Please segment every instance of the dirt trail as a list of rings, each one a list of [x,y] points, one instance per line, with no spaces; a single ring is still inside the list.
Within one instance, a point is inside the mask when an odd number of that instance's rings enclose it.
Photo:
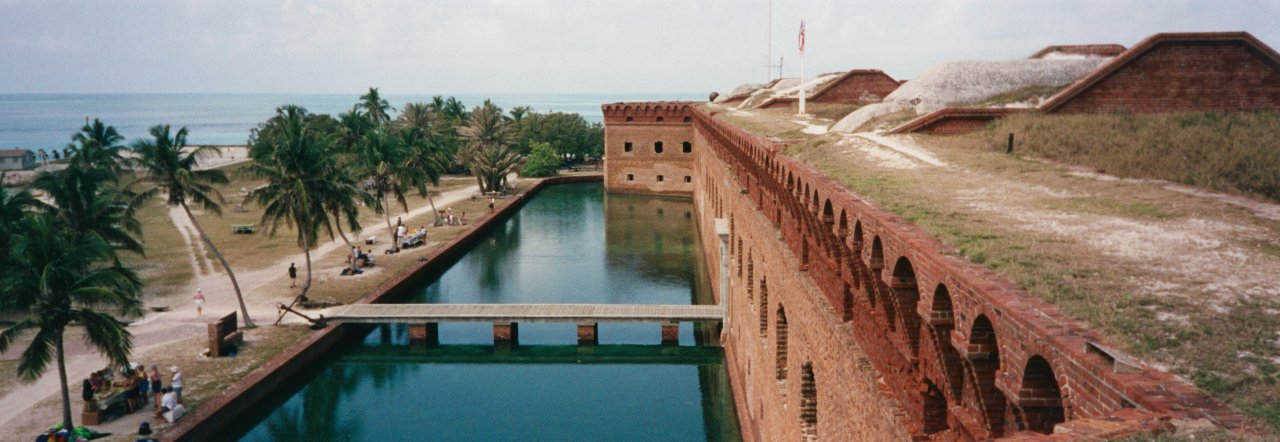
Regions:
[[[198,318],[191,304],[164,312],[150,312],[130,324],[129,328],[135,337],[135,356],[145,361],[148,350],[203,333],[209,316],[239,310],[229,279],[221,272],[197,273],[183,293],[194,293],[196,288],[202,288],[206,295],[205,318]],[[278,259],[276,266],[236,273],[248,309],[256,324],[264,326],[275,322],[276,302],[288,303],[296,293],[288,287],[286,274],[290,262],[305,262],[304,253]],[[35,383],[18,386],[0,398],[0,428],[25,427],[29,421],[52,422],[60,419],[60,413],[51,418],[40,412],[33,412],[32,408],[43,400],[60,393],[57,369],[51,369]],[[87,347],[68,347],[67,375],[73,391],[73,412],[78,413],[79,382],[92,372],[106,366],[106,359]],[[325,272],[324,262],[334,260],[333,252],[341,253],[346,244],[339,239],[321,245],[312,251],[314,272]],[[477,185],[444,192],[434,200],[441,210],[478,192]],[[110,423],[111,427],[132,425],[135,429],[140,421],[151,417],[145,413],[134,413]],[[169,211],[170,217],[181,233],[190,223],[183,209]],[[199,269],[196,256],[204,257],[203,244],[190,244],[196,242],[194,234],[187,244],[194,268]],[[356,235],[360,237],[379,234],[385,242],[385,227],[379,222]],[[430,204],[401,215],[405,220],[430,213]],[[287,319],[285,323],[301,322],[301,318]]]

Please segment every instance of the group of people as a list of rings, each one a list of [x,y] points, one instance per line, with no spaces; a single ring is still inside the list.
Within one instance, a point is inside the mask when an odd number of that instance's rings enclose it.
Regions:
[[[441,223],[452,226],[467,225],[466,212],[461,212],[461,216],[455,215],[453,212],[452,208],[447,208],[440,220]]]
[[[181,413],[170,413],[181,408],[183,381],[182,373],[177,366],[170,366],[171,377],[169,386],[163,386],[161,375],[158,365],[152,364],[149,371],[141,364],[134,363],[127,367],[116,368],[112,367],[93,372],[83,383],[82,397],[87,411],[100,411],[98,403],[122,392],[124,393],[126,413],[136,412],[152,402],[156,417],[163,417],[171,421],[179,417]]]

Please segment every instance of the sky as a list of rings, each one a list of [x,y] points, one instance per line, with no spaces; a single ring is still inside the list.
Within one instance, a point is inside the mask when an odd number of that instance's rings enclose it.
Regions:
[[[363,0],[333,1],[148,0],[86,1],[0,0],[0,93],[358,93],[374,85],[386,93],[589,93],[726,92],[742,82],[763,82],[766,47],[771,40],[773,57],[782,57],[785,77],[800,75],[796,36],[802,17],[807,27],[806,74],[854,69],[882,69],[895,78],[911,78],[936,63],[952,60],[1023,58],[1050,44],[1115,43],[1130,46],[1156,32],[1247,31],[1273,47],[1280,47],[1280,1],[1103,0],[1099,1],[936,0],[932,1],[773,0],[772,39],[768,38],[768,0],[643,0],[415,1]]]

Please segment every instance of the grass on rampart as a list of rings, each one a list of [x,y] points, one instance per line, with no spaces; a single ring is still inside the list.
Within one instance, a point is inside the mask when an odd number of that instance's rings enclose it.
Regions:
[[[914,137],[954,167],[944,170],[923,168],[903,171],[884,168],[849,155],[831,134],[789,147],[787,154],[813,166],[950,246],[957,254],[989,268],[1076,319],[1100,331],[1129,352],[1155,362],[1259,420],[1274,431],[1280,431],[1280,348],[1275,347],[1280,331],[1280,300],[1245,298],[1223,304],[1206,303],[1200,292],[1154,295],[1143,289],[1144,281],[1159,281],[1162,276],[1107,257],[1078,239],[1026,230],[993,218],[955,199],[956,193],[939,189],[980,188],[985,181],[1010,182],[1050,189],[1068,189],[1088,197],[1042,197],[1028,202],[1036,209],[1086,216],[1104,216],[1144,223],[1191,217],[1220,216],[1253,219],[1242,211],[1223,214],[1219,204],[1166,193],[1157,187],[1123,187],[1108,183],[1081,180],[1062,173],[1062,168],[988,150],[986,135],[976,134],[963,137]],[[1278,232],[1277,224],[1262,223],[1272,232]]]
[[[993,131],[998,145],[1007,133],[1015,134],[1015,149],[1057,161],[1094,167],[1108,174],[1124,177],[1161,179],[1200,187],[1242,193],[1280,201],[1280,112],[1252,113],[1182,113],[1151,115],[1046,115],[1036,114],[1012,115],[995,124]]]

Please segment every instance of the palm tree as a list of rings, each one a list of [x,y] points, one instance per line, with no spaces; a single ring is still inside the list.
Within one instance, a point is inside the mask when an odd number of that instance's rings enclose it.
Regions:
[[[443,115],[445,116],[456,124],[461,124],[462,121],[468,119],[468,113],[464,104],[459,100],[451,96],[444,103],[442,110]]]
[[[51,212],[64,227],[79,235],[92,233],[100,237],[110,245],[114,256],[117,249],[144,255],[143,245],[132,236],[141,234],[141,224],[135,217],[136,210],[148,199],[155,194],[155,190],[136,192],[132,189],[134,183],[124,184],[115,181],[116,174],[105,168],[91,166],[88,162],[73,162],[67,169],[51,172],[40,172],[32,186],[45,192],[52,201]]]
[[[406,184],[419,181],[417,177],[418,173],[414,168],[408,167],[407,152],[399,138],[380,129],[367,133],[358,153],[354,159],[354,172],[358,176],[369,181],[368,187],[377,202],[374,207],[376,212],[384,215],[389,232],[389,236],[394,237],[394,228],[389,221],[390,209],[390,199],[394,198],[404,211],[409,210],[405,196]]]
[[[315,244],[321,229],[327,231],[332,239],[333,226],[327,216],[334,207],[346,210],[354,206],[362,193],[352,178],[337,166],[333,138],[308,125],[311,115],[303,108],[293,105],[286,105],[277,109],[276,115],[253,131],[249,140],[251,161],[245,170],[245,174],[266,180],[267,184],[254,190],[249,196],[265,209],[260,222],[269,227],[268,234],[274,236],[282,223],[297,230],[297,241],[304,251],[307,271],[302,290],[294,302],[305,301],[312,282],[312,268],[310,250]]]
[[[117,173],[123,161],[121,154],[123,147],[121,143],[126,139],[112,126],[106,125],[98,119],[94,119],[92,123],[87,122],[72,138],[73,142],[67,149],[74,153],[73,161],[93,167],[102,167]]]
[[[25,312],[24,317],[0,333],[0,353],[7,352],[16,341],[30,331],[36,332],[33,339],[23,352],[18,367],[18,375],[25,382],[35,381],[46,371],[51,361],[56,360],[61,388],[64,428],[73,428],[64,349],[64,329],[73,322],[82,325],[88,342],[115,364],[127,364],[132,347],[132,337],[121,321],[98,309],[109,308],[126,317],[142,314],[140,295],[142,283],[134,272],[114,263],[110,245],[95,234],[81,235],[66,231],[53,216],[46,213],[31,213],[25,219],[23,232],[13,237],[12,256],[0,270],[0,301],[6,310]]]
[[[24,218],[28,210],[43,206],[40,202],[34,198],[28,190],[21,190],[11,195],[7,187],[0,186],[0,264],[7,261],[12,236],[21,231]],[[0,183],[4,180],[6,173],[0,173]]]
[[[436,103],[412,103],[405,103],[403,111],[396,121],[401,142],[409,151],[406,166],[419,171],[414,180],[408,184],[418,189],[419,193],[426,196],[430,204],[438,224],[440,216],[427,185],[439,186],[439,179],[448,167],[449,160],[441,134]],[[434,100],[444,101],[437,95]]]
[[[478,107],[472,112],[467,125],[457,129],[459,136],[467,141],[467,151],[461,155],[463,161],[476,177],[482,191],[497,191],[508,174],[518,166],[520,159],[519,155],[510,149],[513,138],[511,127],[504,118],[501,109],[486,100],[484,105]]]
[[[213,253],[226,272],[233,286],[246,327],[254,327],[234,272],[218,249],[213,243],[189,208],[188,200],[201,205],[206,211],[220,216],[222,212],[220,203],[225,202],[220,192],[212,185],[228,183],[228,179],[224,172],[215,169],[197,170],[201,158],[210,155],[221,155],[220,149],[210,146],[200,146],[183,153],[187,146],[187,128],[183,127],[171,136],[171,127],[167,125],[158,125],[149,129],[153,139],[143,139],[135,141],[132,146],[138,157],[134,164],[148,173],[147,180],[168,193],[167,206],[181,206],[200,237]]]
[[[377,88],[371,87],[368,92],[360,97],[360,102],[359,106],[363,107],[370,119],[377,125],[384,125],[390,122],[391,118],[387,111],[394,111],[387,101],[381,98]]]

